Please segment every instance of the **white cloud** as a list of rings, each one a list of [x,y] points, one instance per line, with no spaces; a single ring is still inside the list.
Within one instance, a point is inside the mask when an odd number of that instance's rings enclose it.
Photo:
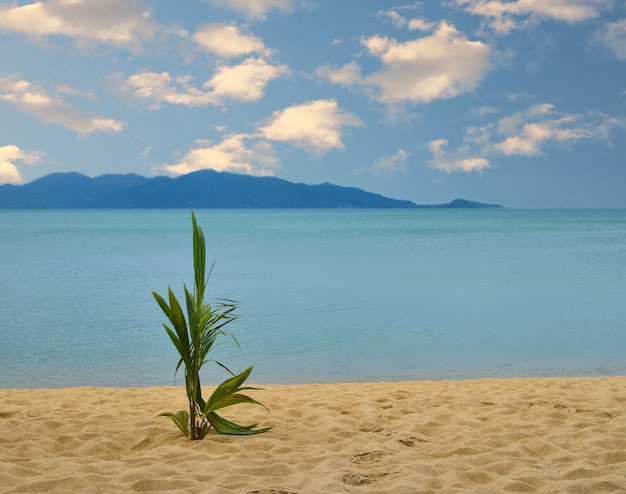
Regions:
[[[513,1],[491,0],[456,0],[456,3],[472,14],[482,16],[488,19],[491,27],[498,31],[506,33],[512,29],[519,28],[534,20],[548,19],[573,23],[598,17],[602,9],[611,5],[611,0],[517,0]]]
[[[290,73],[286,65],[276,66],[267,63],[261,58],[250,58],[239,65],[219,67],[212,78],[203,85],[211,89],[211,94],[219,99],[228,98],[243,101],[256,101],[264,96],[264,89],[271,80]]]
[[[385,19],[396,27],[401,28],[407,25],[407,21],[405,17],[399,14],[394,10],[390,10],[386,11],[379,11],[375,16],[381,17]]]
[[[0,146],[0,184],[5,183],[9,183],[18,184],[23,182],[23,180],[19,169],[18,162],[22,164],[31,165],[40,160],[40,153],[36,152],[27,152],[14,145],[7,145],[5,146]]]
[[[243,33],[236,25],[216,24],[205,24],[199,28],[193,36],[193,40],[197,43],[205,50],[211,52],[220,57],[227,58],[253,54],[255,53],[260,54],[269,55],[270,51],[264,45],[261,39],[251,35]]]
[[[603,140],[608,138],[611,130],[620,125],[618,120],[599,113],[577,114],[558,113],[552,104],[541,104],[533,106],[528,110],[500,120],[498,124],[498,133],[506,137],[501,141],[493,144],[493,149],[505,155],[520,155],[531,156],[543,154],[543,146],[550,142],[571,143],[584,139]]]
[[[429,150],[433,153],[433,158],[430,162],[432,167],[449,173],[459,171],[468,172],[475,171],[479,172],[490,166],[490,162],[485,158],[473,154],[469,147],[465,145],[454,151],[449,151],[446,149],[449,143],[446,139],[440,139],[429,142]]]
[[[321,78],[327,80],[332,83],[349,87],[363,83],[362,82],[361,73],[361,69],[357,62],[351,62],[339,68],[328,65],[321,66],[316,69],[316,75]]]
[[[553,144],[573,144],[582,140],[608,140],[612,131],[623,126],[620,120],[598,112],[590,112],[583,114],[570,114],[559,112],[551,104],[537,104],[526,110],[501,119],[494,124],[468,128],[462,144],[457,150],[447,151],[448,142],[444,138],[429,142],[429,148],[433,155],[430,165],[450,173],[456,171],[479,171],[490,166],[490,161],[496,156],[541,156],[547,146]]]
[[[287,12],[293,10],[294,4],[294,0],[205,0],[209,3],[236,11],[244,15],[250,19],[263,20],[266,18],[269,11],[276,9]]]
[[[398,13],[397,10],[415,10],[419,7],[416,4],[411,6],[401,6],[390,10],[377,12],[376,16],[384,19],[393,25],[398,28],[402,28],[406,27],[410,30],[430,31],[434,26],[434,24],[428,22],[421,18],[408,19],[404,16]]]
[[[167,72],[142,72],[132,75],[125,80],[119,76],[111,77],[111,84],[122,92],[126,92],[141,100],[147,101],[153,109],[159,108],[165,103],[192,107],[223,104],[224,99],[243,101],[254,101],[263,97],[265,88],[270,81],[289,73],[286,65],[276,66],[269,64],[262,58],[249,58],[240,64],[232,66],[222,66],[217,69],[213,77],[204,83],[202,89],[192,86],[190,76],[181,76],[174,78]]]
[[[38,40],[54,35],[74,38],[80,45],[95,42],[109,44],[135,51],[141,48],[142,43],[153,38],[158,26],[150,17],[149,13],[138,0],[49,0],[18,6],[13,2],[0,6],[0,30],[19,32]]]
[[[620,60],[626,60],[626,19],[622,19],[607,24],[600,29],[596,34],[596,38],[609,48],[609,50]]]
[[[366,46],[372,55],[377,56],[384,54],[387,48],[390,43],[390,39],[387,37],[376,35],[369,38],[365,38],[360,43]],[[391,42],[395,42],[392,39]]]
[[[410,154],[400,148],[397,152],[392,155],[383,156],[375,161],[367,170],[374,176],[386,176],[391,177],[400,174],[406,174],[408,170],[406,164]]]
[[[74,108],[58,96],[48,94],[42,89],[27,81],[9,77],[0,79],[0,101],[4,101],[15,105],[21,112],[34,115],[46,122],[56,123],[76,132],[81,135],[85,135],[95,132],[120,132],[125,125],[120,121],[93,114]],[[59,93],[65,92],[65,86],[61,86]]]
[[[175,175],[180,175],[204,169],[211,169],[222,172],[238,173],[261,176],[272,175],[279,164],[271,146],[267,141],[259,140],[254,136],[246,134],[229,134],[220,142],[216,144],[202,140],[197,141],[195,147],[187,152],[176,164],[162,166],[166,172]],[[246,141],[251,141],[252,145],[248,145]]]
[[[341,131],[344,126],[360,126],[361,122],[357,116],[341,110],[334,99],[324,99],[293,106],[281,111],[274,112],[267,125],[263,126],[259,130],[266,139],[276,141],[291,142],[295,145],[309,149],[317,154],[321,154],[333,148],[340,149],[344,148],[341,138]]]
[[[397,10],[417,10],[423,8],[424,2],[420,1],[415,1],[411,4],[407,4],[401,5],[396,7]]]
[[[420,18],[414,18],[409,21],[408,25],[408,29],[411,30],[429,31],[433,28],[434,24],[426,21]]]
[[[138,99],[148,101],[153,109],[160,108],[163,103],[193,107],[215,103],[215,99],[208,93],[189,85],[190,77],[186,76],[172,78],[168,72],[159,73],[146,71],[135,74],[125,80],[119,76],[113,76],[110,84],[123,92],[128,92]]]
[[[478,85],[489,66],[489,46],[479,41],[469,41],[451,25],[442,21],[433,34],[429,36],[405,42],[401,42],[385,37],[375,36],[361,40],[362,44],[368,49],[371,55],[379,57],[384,66],[383,70],[366,76],[363,82],[371,89],[378,100],[386,104],[393,104],[405,102],[418,103],[426,103],[436,99],[453,97],[472,90]]]

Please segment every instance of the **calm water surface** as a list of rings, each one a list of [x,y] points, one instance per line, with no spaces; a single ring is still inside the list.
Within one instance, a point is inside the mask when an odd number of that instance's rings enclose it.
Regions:
[[[254,363],[252,382],[275,383],[534,376],[626,374],[626,210],[412,210],[200,210],[195,213],[207,239],[208,258],[217,260],[208,291],[210,296],[240,300],[240,319],[230,326],[242,346],[222,345],[215,356],[238,371]],[[137,386],[173,384],[176,354],[160,323],[164,320],[150,292],[166,293],[168,283],[180,294],[183,281],[192,284],[191,225],[189,210],[0,210],[0,387],[48,387],[90,385]],[[215,367],[208,367],[205,378],[209,382],[227,377]]]

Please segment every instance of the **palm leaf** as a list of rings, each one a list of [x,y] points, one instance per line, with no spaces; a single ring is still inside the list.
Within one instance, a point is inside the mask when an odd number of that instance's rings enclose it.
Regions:
[[[170,418],[178,427],[185,436],[189,436],[189,425],[190,421],[189,416],[189,411],[181,410],[174,414],[170,412],[165,412],[158,415],[159,417],[162,416]]]
[[[218,404],[216,404],[212,407],[212,411],[228,407],[233,405],[245,403],[258,405],[263,407],[267,409],[263,404],[254,399],[240,393],[234,393],[220,400]],[[240,391],[247,390],[256,390],[260,388],[249,387],[244,388],[240,388]]]
[[[206,265],[206,253],[204,235],[202,229],[197,224],[195,216],[192,210],[193,249],[194,271],[194,283],[196,299],[200,303],[204,298],[204,292],[206,285],[205,271]]]
[[[240,391],[258,389],[251,387],[242,387],[242,385],[248,377],[252,371],[253,367],[251,366],[239,374],[226,380],[216,388],[208,400],[204,409],[205,415],[220,409],[237,404],[244,403],[254,404],[264,406],[259,402],[247,396],[240,393]]]
[[[153,291],[152,294],[155,299],[160,307],[167,317],[169,320],[170,318],[170,309],[165,300],[157,293]]]
[[[210,412],[207,416],[207,418],[216,431],[222,434],[235,435],[251,435],[265,432],[271,429],[271,427],[256,429],[255,428],[258,424],[252,424],[244,426],[234,423],[225,419],[214,412]]]
[[[181,307],[171,288],[168,286],[169,302],[169,313],[168,317],[173,326],[180,341],[183,352],[181,355],[185,361],[186,365],[190,355],[189,349],[190,347],[190,343],[187,328],[187,324]]]
[[[241,386],[250,374],[252,370],[252,366],[251,366],[239,374],[226,380],[216,388],[207,402],[204,412],[206,414],[217,409],[222,408],[221,401],[227,399],[231,395],[238,392]]]

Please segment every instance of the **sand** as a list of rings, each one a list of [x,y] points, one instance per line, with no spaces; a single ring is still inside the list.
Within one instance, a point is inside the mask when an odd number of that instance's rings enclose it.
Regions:
[[[248,437],[210,435],[203,441],[187,441],[167,418],[154,418],[161,411],[175,411],[186,406],[183,387],[114,389],[93,387],[33,390],[0,389],[0,492],[104,493],[113,492],[272,493],[347,493],[510,492],[575,493],[626,492],[626,377],[605,377],[343,384],[270,385],[252,393],[271,410],[239,404],[224,415],[232,419],[275,426],[269,433]]]

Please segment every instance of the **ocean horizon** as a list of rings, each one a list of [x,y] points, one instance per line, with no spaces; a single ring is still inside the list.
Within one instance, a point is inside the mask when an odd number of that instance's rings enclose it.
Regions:
[[[240,343],[221,346],[213,356],[237,372],[254,364],[250,383],[290,383],[461,379],[554,376],[626,375],[626,210],[351,210],[344,210],[195,210],[196,216],[205,233],[208,261],[216,260],[207,293],[210,299],[227,298],[239,301],[239,319],[228,327]],[[177,356],[162,326],[165,319],[150,292],[166,293],[168,285],[180,296],[183,283],[193,284],[190,210],[89,210],[0,210],[0,298],[0,367],[2,388],[89,386],[124,387],[183,384],[182,372],[174,379]],[[226,378],[220,367],[207,365],[206,384]]]

